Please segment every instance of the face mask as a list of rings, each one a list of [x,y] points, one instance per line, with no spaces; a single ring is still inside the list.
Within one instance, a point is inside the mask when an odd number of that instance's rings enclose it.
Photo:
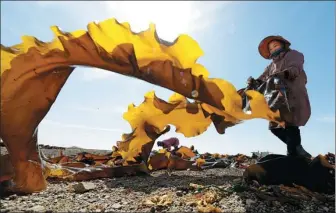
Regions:
[[[281,48],[277,50],[271,54],[271,58],[277,57],[282,51],[283,53],[284,48],[282,46]]]

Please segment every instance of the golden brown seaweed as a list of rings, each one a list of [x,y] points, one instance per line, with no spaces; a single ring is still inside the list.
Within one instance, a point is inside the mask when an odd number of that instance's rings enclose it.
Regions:
[[[36,129],[55,101],[60,91],[76,65],[81,65],[100,68],[127,76],[131,76],[174,91],[181,95],[174,95],[168,103],[155,97],[153,93],[147,94],[145,102],[137,107],[130,105],[129,110],[123,117],[130,123],[133,132],[126,141],[120,142],[119,152],[122,156],[124,166],[134,161],[140,156],[142,161],[146,162],[150,151],[156,138],[167,124],[177,125],[177,130],[188,137],[196,136],[205,131],[215,116],[220,117],[216,119],[215,125],[218,132],[224,133],[226,127],[236,124],[243,120],[258,118],[279,122],[279,113],[270,110],[263,96],[254,90],[246,92],[251,100],[252,114],[245,114],[242,110],[242,101],[234,86],[225,80],[208,78],[208,71],[195,61],[204,53],[195,41],[187,35],[181,35],[171,44],[162,41],[157,35],[153,23],[147,31],[136,34],[132,32],[128,23],[118,23],[114,18],[98,23],[89,23],[87,31],[79,30],[71,33],[63,32],[56,26],[51,27],[56,37],[52,42],[46,43],[30,36],[22,36],[23,43],[9,47],[1,46],[1,128],[0,135],[9,152],[15,173],[14,181],[16,189],[23,192],[31,192],[43,190],[46,186],[45,178],[47,173],[38,153]],[[196,99],[196,103],[188,103],[184,97]]]

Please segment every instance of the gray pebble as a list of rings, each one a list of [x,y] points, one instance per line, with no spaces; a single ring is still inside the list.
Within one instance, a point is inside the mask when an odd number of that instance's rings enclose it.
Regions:
[[[121,204],[117,203],[116,203],[112,205],[112,208],[117,209],[119,209],[123,206]]]
[[[76,184],[72,185],[72,189],[77,193],[82,193],[92,190],[96,188],[96,185],[92,183],[88,182],[83,182]]]
[[[250,206],[256,202],[251,199],[247,199],[246,201],[246,205],[249,206]]]
[[[38,205],[36,206],[35,206],[29,209],[32,211],[37,212],[44,212],[46,210],[44,206]]]

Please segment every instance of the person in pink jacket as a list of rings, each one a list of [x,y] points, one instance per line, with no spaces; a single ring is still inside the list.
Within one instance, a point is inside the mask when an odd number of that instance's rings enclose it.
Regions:
[[[178,149],[179,143],[179,139],[175,137],[173,137],[162,141],[158,141],[157,144],[157,145],[162,147],[168,150],[169,151],[171,151],[171,147],[174,147],[174,151],[176,151]]]
[[[291,44],[289,41],[280,36],[268,36],[261,41],[258,48],[259,52],[262,57],[271,61],[262,74],[255,80],[265,82],[272,77],[276,77],[285,83],[287,89],[288,105],[288,110],[286,109],[280,110],[280,115],[285,122],[285,128],[280,127],[275,123],[271,122],[269,127],[272,133],[287,145],[287,155],[294,156],[301,156],[311,158],[310,154],[304,150],[301,144],[300,126],[305,126],[311,115],[311,109],[308,94],[306,87],[307,81],[307,76],[303,68],[304,60],[304,56],[301,52],[289,48]],[[248,81],[248,85],[254,79],[250,77]]]

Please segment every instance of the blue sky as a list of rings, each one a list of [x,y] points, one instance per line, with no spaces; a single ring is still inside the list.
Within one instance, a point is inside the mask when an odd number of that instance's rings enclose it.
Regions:
[[[8,46],[19,43],[21,35],[32,35],[43,41],[50,41],[53,35],[48,27],[56,24],[66,31],[85,29],[89,21],[102,20],[114,17],[121,21],[129,21],[134,31],[146,29],[151,21],[157,24],[159,36],[167,40],[173,40],[179,33],[187,33],[197,40],[206,54],[198,61],[207,68],[213,77],[222,78],[231,82],[238,88],[244,87],[246,80],[249,76],[258,77],[269,62],[258,54],[257,47],[262,38],[272,34],[279,34],[291,41],[293,49],[297,49],[305,55],[305,67],[308,77],[308,87],[312,108],[312,116],[307,125],[301,128],[303,147],[314,155],[335,151],[335,2],[298,2],[179,2],[175,2],[149,2],[145,3],[127,2],[1,2],[1,44]],[[93,68],[77,68],[67,82],[49,113],[42,122],[39,129],[39,143],[67,146],[73,145],[90,148],[110,149],[121,136],[122,132],[131,132],[127,122],[123,120],[122,114],[130,103],[140,104],[143,100],[143,94],[154,89],[159,97],[167,99],[173,92],[147,83]],[[177,136],[183,145],[189,146],[193,143],[200,152],[245,153],[258,150],[285,153],[286,149],[285,145],[269,132],[267,121],[261,120],[252,120],[228,129],[226,135],[219,135],[212,126],[203,134],[194,138],[184,138],[182,134],[170,133],[163,137]],[[115,89],[121,85],[132,85],[119,91]]]

